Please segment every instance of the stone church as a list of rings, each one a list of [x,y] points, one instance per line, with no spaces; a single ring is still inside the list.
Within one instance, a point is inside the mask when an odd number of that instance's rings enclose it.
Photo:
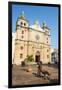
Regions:
[[[48,26],[47,26],[45,22],[44,21],[41,27],[38,21],[35,21],[33,25],[30,25],[28,20],[26,19],[24,13],[22,13],[21,16],[18,17],[16,24],[16,35],[14,47],[14,52],[13,59],[12,63],[17,65],[21,64],[21,61],[24,61],[27,55],[33,55],[34,61],[34,62],[38,62],[36,61],[41,60],[42,62],[42,63],[46,64],[50,62],[51,62],[51,47],[50,34],[50,30]]]

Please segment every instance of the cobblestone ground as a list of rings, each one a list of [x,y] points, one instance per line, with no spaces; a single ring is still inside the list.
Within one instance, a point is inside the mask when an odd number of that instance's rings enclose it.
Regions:
[[[12,68],[12,85],[30,85],[34,84],[32,85],[37,84],[45,84],[52,83],[52,81],[56,83],[57,81],[58,83],[58,68],[53,66],[43,65],[42,68],[43,70],[47,70],[50,74],[50,75],[49,79],[41,77],[37,77],[36,75],[37,71],[37,66],[36,65],[32,65],[30,66],[32,69],[32,71],[30,72],[25,71],[30,67],[28,66],[23,67],[14,65]]]

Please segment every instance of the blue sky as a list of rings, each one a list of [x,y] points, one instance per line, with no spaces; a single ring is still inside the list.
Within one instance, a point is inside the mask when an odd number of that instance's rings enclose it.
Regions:
[[[51,36],[51,47],[54,48],[58,48],[58,7],[54,7],[40,6],[36,6],[22,5],[12,5],[12,32],[13,32],[17,31],[15,30],[16,28],[16,22],[18,17],[20,16],[22,11],[24,11],[26,19],[28,20],[30,25],[31,25],[37,20],[38,20],[40,25],[42,26],[42,22],[45,21],[47,26],[52,30],[50,30]]]

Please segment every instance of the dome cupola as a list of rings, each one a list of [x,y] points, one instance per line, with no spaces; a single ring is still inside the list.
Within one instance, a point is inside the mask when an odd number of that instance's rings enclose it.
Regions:
[[[24,13],[24,12],[23,10],[20,17],[19,15],[19,19],[21,19],[25,20],[26,19]]]
[[[42,24],[42,29],[45,29],[50,30],[48,26],[47,27],[45,20]]]

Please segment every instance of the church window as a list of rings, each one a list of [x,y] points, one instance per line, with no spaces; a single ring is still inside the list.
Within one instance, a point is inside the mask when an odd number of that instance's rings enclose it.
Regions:
[[[26,23],[24,23],[24,26],[26,26]]]
[[[21,25],[23,25],[23,22],[21,22]]]
[[[47,53],[49,51],[47,48]]]
[[[21,38],[24,38],[24,36],[21,36]]]
[[[48,44],[48,41],[47,42]]]
[[[48,41],[48,38],[47,39]]]
[[[20,58],[23,58],[23,54],[20,54]]]
[[[23,46],[20,47],[22,51],[23,47]]]
[[[47,58],[49,58],[49,55],[47,55]]]
[[[24,34],[24,31],[22,31],[22,34]]]

